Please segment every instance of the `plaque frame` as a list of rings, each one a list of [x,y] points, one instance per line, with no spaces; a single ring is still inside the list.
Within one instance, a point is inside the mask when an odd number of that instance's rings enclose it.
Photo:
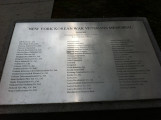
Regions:
[[[0,105],[0,114],[22,113],[39,113],[56,112],[60,112],[79,111],[85,111],[104,110],[110,110],[129,109],[149,108],[156,108],[161,107],[161,99],[153,99],[147,100],[149,99],[145,100],[130,100],[114,101],[110,101],[92,102],[88,102],[68,103],[64,103],[36,104],[13,105]],[[160,63],[161,65],[161,52],[156,40],[152,32],[149,24],[147,19],[144,17],[134,17],[126,18],[128,17],[124,17],[122,18],[87,18],[65,19],[39,20],[20,20],[14,21],[11,25],[9,29],[10,29],[5,40],[2,51],[0,54],[1,55],[0,62],[0,77],[1,77],[6,58],[10,44],[10,43],[15,25],[16,23],[31,22],[96,22],[115,21],[143,21],[144,24],[150,39],[153,47]]]

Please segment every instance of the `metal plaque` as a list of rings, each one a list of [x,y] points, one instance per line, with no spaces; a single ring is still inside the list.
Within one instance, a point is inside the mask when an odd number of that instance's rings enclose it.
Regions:
[[[51,103],[83,102],[94,101],[104,101],[127,100],[152,99],[161,98],[161,76],[160,78],[161,71],[161,67],[155,52],[143,21],[109,21],[105,22],[20,22],[16,23],[13,33],[0,84],[0,104],[28,104]]]

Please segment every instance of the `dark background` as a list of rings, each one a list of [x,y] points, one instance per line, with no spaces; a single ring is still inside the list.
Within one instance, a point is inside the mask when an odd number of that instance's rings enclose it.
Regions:
[[[155,37],[158,43],[160,48],[161,48],[161,0],[55,0],[53,11],[52,18],[102,18],[121,17],[145,17],[147,18],[149,22]]]
[[[89,111],[75,112],[71,112],[53,113],[46,113],[28,114],[20,114],[2,115],[0,116],[0,120],[59,120],[63,119],[68,120],[89,120],[93,119],[102,120],[116,120],[114,119],[121,120],[144,120],[148,119],[153,120],[159,120],[161,119],[160,115],[161,113],[159,109],[154,108],[152,109],[142,109],[124,110],[115,110],[97,111]]]

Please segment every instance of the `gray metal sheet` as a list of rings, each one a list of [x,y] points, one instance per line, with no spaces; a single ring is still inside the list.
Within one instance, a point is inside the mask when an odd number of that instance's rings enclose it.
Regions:
[[[84,102],[93,101],[105,101],[128,100],[151,99],[161,98],[161,94],[160,87],[161,83],[160,74],[161,70],[159,62],[152,45],[146,29],[142,21],[109,21],[107,22],[32,22],[16,23],[13,34],[8,54],[4,68],[0,85],[0,104],[27,104],[50,103]]]

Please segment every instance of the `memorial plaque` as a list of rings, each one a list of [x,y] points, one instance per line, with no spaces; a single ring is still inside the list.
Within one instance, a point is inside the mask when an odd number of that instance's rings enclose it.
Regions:
[[[160,78],[161,71],[161,67],[153,45],[146,28],[144,21],[130,20],[123,21],[115,20],[116,21],[82,22],[17,22],[15,25],[2,76],[0,84],[0,105],[19,104],[62,103],[77,102],[100,101],[136,100],[147,99],[156,99],[161,98],[161,76]]]

